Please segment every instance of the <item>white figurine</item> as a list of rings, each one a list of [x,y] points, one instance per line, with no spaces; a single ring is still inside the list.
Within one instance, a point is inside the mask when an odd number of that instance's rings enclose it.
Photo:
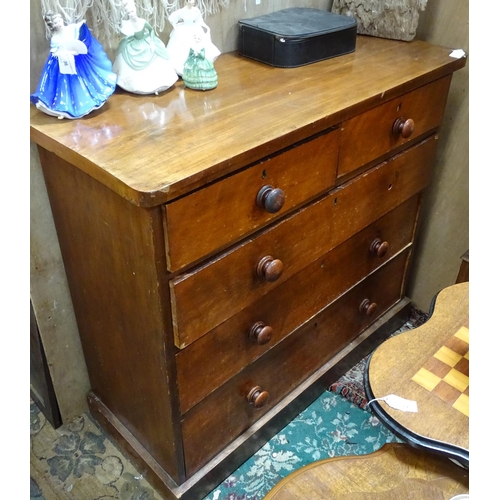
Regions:
[[[120,41],[117,51],[117,55],[112,69],[118,76],[117,85],[129,92],[139,94],[157,94],[168,89],[178,80],[178,76],[172,64],[169,60],[165,45],[158,37],[150,24],[138,16],[134,0],[122,0],[128,18],[121,23],[120,30],[126,36]]]
[[[182,8],[175,11],[169,16],[168,20],[173,27],[167,47],[168,56],[174,67],[178,75],[182,76],[184,69],[184,65],[188,58],[196,36],[201,33],[201,45],[204,49],[206,59],[213,63],[221,53],[217,47],[212,43],[210,29],[203,19],[200,9],[195,6],[196,0],[186,0],[186,5]]]

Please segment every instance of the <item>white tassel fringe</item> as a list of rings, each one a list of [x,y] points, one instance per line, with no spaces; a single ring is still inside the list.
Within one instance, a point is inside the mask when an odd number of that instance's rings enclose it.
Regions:
[[[119,29],[121,22],[126,16],[123,6],[123,0],[41,0],[42,15],[49,11],[61,14],[66,23],[77,23],[85,19],[96,37],[102,42],[108,42],[120,33]],[[170,13],[184,6],[186,0],[135,0],[138,16],[147,20],[160,34],[165,28],[166,22]],[[213,14],[228,6],[231,0],[198,0],[197,5],[203,16]],[[46,36],[50,39],[50,32],[47,27]]]

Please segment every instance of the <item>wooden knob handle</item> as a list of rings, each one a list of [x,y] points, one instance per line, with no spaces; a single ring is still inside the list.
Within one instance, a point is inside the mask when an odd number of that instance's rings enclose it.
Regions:
[[[256,199],[256,203],[259,207],[264,209],[270,213],[275,213],[279,211],[283,207],[285,200],[285,196],[283,190],[278,188],[274,188],[270,185],[266,185],[260,189],[257,195]]]
[[[250,391],[247,396],[247,401],[251,404],[256,408],[262,408],[267,402],[269,398],[269,394],[267,391],[263,391],[260,386],[254,386]]]
[[[265,280],[269,282],[273,282],[277,280],[281,275],[283,271],[283,263],[279,259],[275,259],[270,256],[264,256],[259,262],[257,266],[257,272],[258,276],[265,278]]]
[[[370,253],[380,258],[385,256],[387,253],[389,249],[389,244],[387,241],[383,241],[379,238],[377,238],[371,243],[370,248]]]
[[[270,341],[272,337],[273,331],[272,327],[264,324],[266,323],[259,321],[254,324],[251,328],[249,334],[249,338],[253,341],[260,345],[266,344]]]
[[[375,312],[377,308],[377,304],[374,302],[370,302],[370,300],[368,299],[364,299],[361,303],[359,307],[359,311],[362,313],[366,314],[368,316],[372,316]]]
[[[414,131],[414,122],[411,118],[407,119],[400,117],[394,122],[392,131],[395,136],[400,136],[404,138],[409,138]]]

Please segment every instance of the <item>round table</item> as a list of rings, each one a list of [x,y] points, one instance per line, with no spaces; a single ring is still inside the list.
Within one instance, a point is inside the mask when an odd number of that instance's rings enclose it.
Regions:
[[[393,443],[385,445],[376,452],[366,455],[339,457],[314,462],[292,473],[283,479],[265,496],[264,500],[395,500],[415,498],[430,500],[449,500],[458,495],[466,495],[469,491],[469,471],[444,457],[414,448],[409,445],[400,443]]]

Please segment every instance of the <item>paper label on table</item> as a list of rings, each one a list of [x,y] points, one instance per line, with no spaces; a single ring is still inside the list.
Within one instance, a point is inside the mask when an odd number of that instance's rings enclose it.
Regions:
[[[464,51],[461,49],[454,49],[449,55],[454,58],[459,59],[465,56],[466,55]]]
[[[372,399],[368,404],[374,401],[385,401],[391,408],[402,411],[407,412],[418,412],[417,403],[416,401],[406,399],[401,397],[394,394],[392,394],[384,397]]]

